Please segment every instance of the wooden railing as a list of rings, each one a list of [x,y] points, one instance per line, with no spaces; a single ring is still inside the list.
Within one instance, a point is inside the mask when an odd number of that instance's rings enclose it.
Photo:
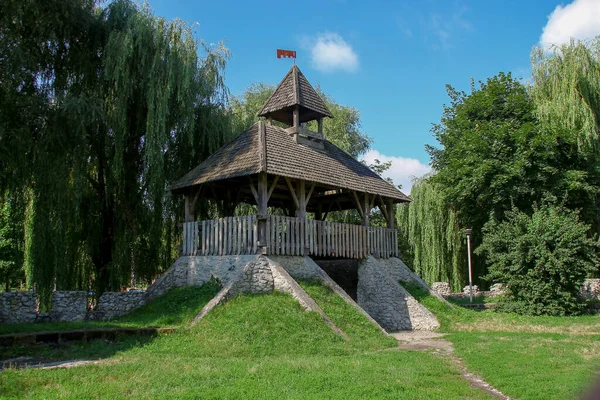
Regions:
[[[378,227],[368,227],[356,225],[279,216],[268,216],[266,222],[266,254],[277,255],[302,256],[304,255],[360,259],[371,255],[384,258],[398,257],[397,230]],[[183,223],[183,255],[232,255],[255,254],[259,251],[258,242],[258,223],[257,216],[243,216]]]

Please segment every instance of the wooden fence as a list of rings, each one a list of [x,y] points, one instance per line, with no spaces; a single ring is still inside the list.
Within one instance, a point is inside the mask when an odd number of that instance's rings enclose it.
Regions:
[[[331,222],[280,216],[268,216],[266,222],[266,243],[267,254],[278,255],[303,256],[302,255],[360,259],[372,255],[385,258],[398,257],[398,237],[395,229],[369,227]],[[183,223],[183,255],[238,255],[258,253],[258,228],[256,216],[241,216],[187,223]]]

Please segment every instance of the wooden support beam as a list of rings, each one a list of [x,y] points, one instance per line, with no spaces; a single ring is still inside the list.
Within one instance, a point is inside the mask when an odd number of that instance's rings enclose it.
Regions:
[[[352,194],[356,204],[357,208],[358,211],[362,219],[364,220],[365,216],[365,212],[364,211],[363,206],[359,200],[358,196],[356,192],[357,191],[352,191]]]
[[[275,176],[274,180],[271,185],[271,186],[268,191],[267,200],[269,200],[270,199],[273,192],[276,187],[277,183],[279,179],[279,176]]]
[[[299,208],[299,202],[294,189],[289,178],[288,177],[284,177],[285,181],[292,196],[296,208]]]
[[[378,194],[379,206],[379,207],[387,223],[389,224],[389,214],[386,206],[384,203],[383,199]]]
[[[305,203],[308,204],[312,194],[315,187],[315,183],[313,182],[310,189],[309,190],[308,195],[307,193]]]
[[[254,186],[254,185],[253,181],[251,177],[249,177],[249,185],[252,193],[254,197],[257,204],[259,203],[259,196],[257,190]]]

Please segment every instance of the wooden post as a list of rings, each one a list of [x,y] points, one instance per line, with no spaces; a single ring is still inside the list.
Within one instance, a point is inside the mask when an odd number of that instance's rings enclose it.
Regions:
[[[395,229],[395,205],[392,200],[393,199],[387,199],[386,202],[387,213],[388,213],[387,227],[391,229]]]
[[[298,194],[297,192],[298,207],[296,211],[296,217],[301,219],[305,219],[306,217],[306,192],[305,181],[301,179],[298,183]]]
[[[369,195],[366,193],[364,193],[364,200],[363,219],[363,224],[361,225],[369,227],[368,226],[370,225],[369,216],[370,210]]]
[[[297,104],[294,108],[293,113],[293,127],[299,128],[300,127],[300,123],[299,119],[300,115],[299,114],[299,107]]]
[[[195,204],[194,197],[196,197],[192,194],[190,193],[185,195],[185,202],[184,206],[185,216],[184,222],[193,222],[195,219]]]
[[[266,228],[267,224],[268,210],[268,195],[267,174],[263,172],[259,174],[258,181],[258,200],[258,213],[257,228],[259,253],[266,255],[268,250],[266,246],[268,233]]]
[[[323,118],[320,118],[318,119],[317,120],[318,127],[317,131],[319,134],[323,134]]]

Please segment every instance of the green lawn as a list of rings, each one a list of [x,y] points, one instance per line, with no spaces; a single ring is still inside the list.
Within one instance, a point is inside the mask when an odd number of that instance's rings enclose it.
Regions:
[[[488,382],[510,397],[521,399],[565,399],[577,397],[600,370],[600,316],[592,315],[571,317],[526,316],[488,311],[475,311],[457,307],[453,310],[434,297],[414,287],[408,287],[409,291],[438,316],[441,323],[440,331],[447,333],[446,338],[454,344],[456,355],[462,358],[470,371],[480,375]]]
[[[395,350],[393,341],[367,323],[365,318],[353,309],[339,302],[329,291],[314,284],[305,285],[332,319],[340,324],[350,338],[347,342],[331,330],[316,313],[302,311],[297,302],[287,295],[279,294],[240,296],[215,309],[194,327],[159,337],[136,346],[116,350],[103,364],[60,370],[8,370],[0,373],[0,397],[11,398],[138,398],[253,398],[270,399],[293,398],[321,398],[356,399],[373,398],[436,399],[485,399],[483,392],[471,388],[448,362],[428,353]]]
[[[70,346],[25,348],[4,350],[0,356],[33,355],[49,359],[93,358],[103,360],[101,364],[69,369],[45,370],[6,370],[0,373],[0,398],[220,398],[317,398],[472,399],[488,398],[482,391],[471,388],[449,361],[430,353],[394,349],[395,341],[383,334],[362,315],[326,288],[314,282],[299,282],[329,316],[348,336],[348,341],[334,333],[318,314],[302,310],[296,301],[284,294],[251,295],[235,297],[212,311],[192,329],[187,324],[215,293],[216,287],[190,288],[174,290],[134,313],[111,323],[121,326],[179,326],[177,333],[150,338],[130,338],[113,343],[95,342]],[[456,307],[452,309],[435,298],[415,288],[409,288],[422,302],[438,315],[444,331],[469,369],[512,398],[525,399],[563,399],[576,397],[591,379],[600,362],[600,316],[568,317],[526,317],[489,311],[478,312]]]

